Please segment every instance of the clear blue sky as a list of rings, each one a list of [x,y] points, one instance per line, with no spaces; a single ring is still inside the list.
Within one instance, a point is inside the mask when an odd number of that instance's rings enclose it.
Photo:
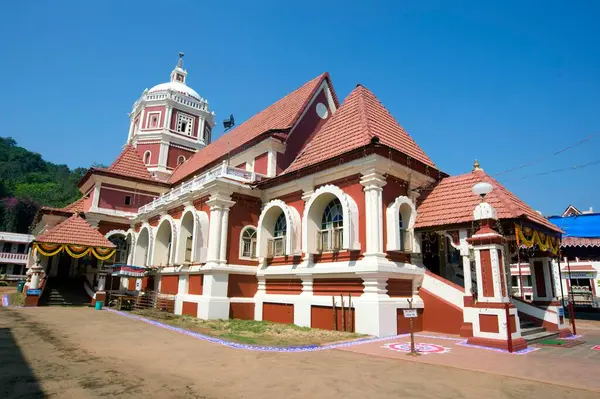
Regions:
[[[329,71],[340,100],[359,82],[372,90],[443,171],[454,174],[470,171],[475,157],[490,175],[552,153],[600,130],[600,1],[370,1],[366,2],[334,1],[238,1],[104,1],[98,2],[76,1],[1,1],[0,72],[3,79],[0,107],[1,136],[13,136],[21,146],[41,153],[45,159],[75,167],[99,163],[110,164],[127,138],[129,110],[144,89],[167,80],[180,51],[184,51],[189,84],[208,100],[219,121],[233,112],[240,122],[323,71]],[[599,164],[581,170],[538,176],[534,174],[600,159],[600,135],[579,146],[524,169],[500,176],[507,187],[535,208],[547,214],[560,213],[570,202],[581,209],[593,206],[600,211]]]

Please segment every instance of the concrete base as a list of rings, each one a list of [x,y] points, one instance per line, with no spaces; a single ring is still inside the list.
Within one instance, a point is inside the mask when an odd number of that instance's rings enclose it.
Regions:
[[[225,297],[212,297],[208,298],[202,298],[198,303],[198,318],[208,320],[229,319],[229,309],[230,305],[229,298]]]
[[[504,350],[508,350],[508,340],[501,340],[485,338],[477,337],[472,337],[467,340],[468,344],[502,349]],[[523,338],[517,338],[512,340],[512,344],[513,352],[525,349],[529,346]]]
[[[396,310],[398,306],[392,303],[386,303],[382,301],[376,301],[362,300],[358,297],[354,302],[356,318],[356,333],[364,334],[382,337],[387,336],[392,336],[397,334],[397,315]]]

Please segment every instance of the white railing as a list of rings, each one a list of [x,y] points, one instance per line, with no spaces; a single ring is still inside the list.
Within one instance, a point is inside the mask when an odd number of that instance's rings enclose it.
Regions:
[[[193,178],[172,189],[154,200],[138,209],[138,215],[151,212],[162,206],[172,202],[189,193],[197,191],[201,189],[208,183],[220,178],[226,178],[243,183],[250,183],[263,179],[263,175],[229,166],[224,163],[217,167]]]
[[[27,263],[28,255],[28,254],[0,252],[0,262],[11,263]]]

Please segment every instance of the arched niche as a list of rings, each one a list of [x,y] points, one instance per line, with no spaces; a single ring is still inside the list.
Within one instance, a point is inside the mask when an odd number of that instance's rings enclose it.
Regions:
[[[139,266],[150,266],[150,255],[151,233],[151,229],[149,225],[143,226],[138,234],[135,246],[133,264]]]
[[[414,246],[414,237],[413,230],[417,214],[415,205],[407,196],[398,196],[393,203],[388,205],[386,212],[386,233],[387,238],[386,251],[402,251],[409,252]],[[403,235],[403,230],[406,231]]]
[[[340,249],[347,250],[353,250],[360,249],[360,244],[358,240],[358,208],[354,200],[347,194],[342,191],[339,187],[331,185],[325,185],[317,189],[310,198],[305,208],[303,216],[302,233],[302,248],[305,253],[318,253],[318,239],[325,210],[328,205],[335,199],[339,200],[342,208],[343,217],[342,244]]]
[[[165,266],[173,264],[172,258],[176,244],[176,235],[173,220],[170,216],[164,216],[157,227],[154,242],[154,250],[152,260],[153,266]]]
[[[278,220],[281,216],[285,221],[285,235],[283,238],[285,255],[295,255],[300,253],[300,228],[301,222],[299,213],[295,208],[289,206],[280,200],[272,200],[266,204],[262,211],[258,221],[257,246],[257,257],[268,257],[269,241],[281,237],[275,237],[275,227]]]

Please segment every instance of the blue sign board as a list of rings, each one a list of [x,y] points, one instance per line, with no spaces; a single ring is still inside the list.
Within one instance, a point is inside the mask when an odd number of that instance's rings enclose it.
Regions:
[[[26,291],[26,295],[29,296],[40,296],[41,292],[41,290],[39,289],[29,289]]]
[[[556,310],[558,310],[558,316],[563,316],[564,318],[564,308],[562,307],[560,307]]]

